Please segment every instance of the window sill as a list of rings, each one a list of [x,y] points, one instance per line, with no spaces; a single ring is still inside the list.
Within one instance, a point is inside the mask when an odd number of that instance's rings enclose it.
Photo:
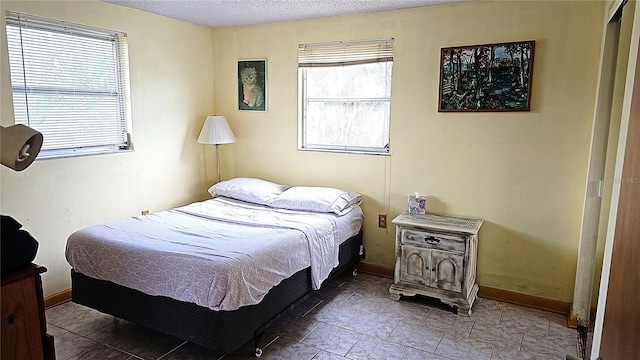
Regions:
[[[342,153],[349,154],[367,155],[384,156],[391,156],[391,151],[379,152],[369,151],[342,149],[335,149],[313,148],[298,148],[299,151],[318,152]]]
[[[68,158],[89,156],[100,155],[112,154],[125,153],[129,153],[134,152],[134,148],[128,149],[121,149],[99,148],[89,149],[57,150],[45,150],[40,153],[36,159],[37,160],[44,160],[55,159]]]

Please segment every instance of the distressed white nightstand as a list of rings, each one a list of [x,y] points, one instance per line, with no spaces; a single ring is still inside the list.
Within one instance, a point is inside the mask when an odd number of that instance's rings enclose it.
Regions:
[[[399,300],[401,296],[409,296],[422,295],[439,299],[444,303],[457,309],[458,314],[469,316],[478,292],[478,285],[476,279],[478,232],[484,220],[477,219],[437,215],[433,214],[415,215],[404,213],[392,220],[396,227],[396,261],[394,281],[389,290],[391,299]]]

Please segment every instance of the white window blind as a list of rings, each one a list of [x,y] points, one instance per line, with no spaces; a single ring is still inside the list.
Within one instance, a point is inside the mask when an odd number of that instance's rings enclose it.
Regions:
[[[393,39],[307,44],[300,44],[298,50],[299,82],[299,131],[298,148],[302,150],[348,152],[376,154],[390,154],[389,133],[391,98],[391,87],[393,60]]]
[[[131,148],[128,132],[129,120],[128,74],[126,38],[123,33],[99,29],[26,15],[8,12],[6,19],[7,39],[15,119],[15,123],[27,125],[41,132],[44,139],[40,158],[120,151]]]
[[[303,44],[299,45],[298,56],[298,67],[325,67],[376,63],[393,61],[393,39],[385,39],[383,40],[373,40],[342,42],[321,43],[311,44]]]

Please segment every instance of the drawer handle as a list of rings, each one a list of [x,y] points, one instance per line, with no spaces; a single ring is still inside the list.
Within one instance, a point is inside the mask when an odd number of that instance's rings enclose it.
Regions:
[[[435,245],[439,244],[441,240],[438,238],[431,236],[425,236],[423,240],[427,243],[433,245]]]

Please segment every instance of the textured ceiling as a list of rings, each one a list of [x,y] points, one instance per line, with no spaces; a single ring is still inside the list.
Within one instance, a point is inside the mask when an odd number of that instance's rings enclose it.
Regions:
[[[210,27],[220,27],[300,20],[331,16],[418,7],[466,0],[103,0],[103,1],[149,12]]]

